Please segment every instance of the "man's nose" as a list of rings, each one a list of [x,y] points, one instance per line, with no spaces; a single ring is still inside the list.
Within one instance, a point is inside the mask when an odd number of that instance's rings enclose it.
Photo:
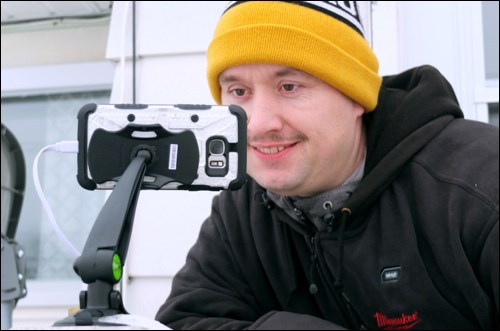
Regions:
[[[280,131],[283,127],[282,109],[281,108],[278,100],[271,93],[259,92],[254,94],[250,103],[246,105],[247,116],[248,118],[247,131],[249,137],[265,135],[267,133]]]

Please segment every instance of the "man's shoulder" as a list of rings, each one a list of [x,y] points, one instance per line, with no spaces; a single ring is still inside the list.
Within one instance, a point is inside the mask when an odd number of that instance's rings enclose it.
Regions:
[[[449,158],[452,160],[459,158],[465,162],[471,162],[471,166],[481,166],[481,160],[490,160],[494,155],[498,166],[499,144],[499,131],[498,127],[486,123],[463,119],[455,119],[447,126],[430,142],[428,147],[430,151],[440,151],[439,155],[445,159]]]
[[[446,127],[428,144],[415,156],[414,161],[422,166],[438,180],[458,185],[472,192],[480,190],[487,196],[498,201],[499,181],[499,128],[485,123],[462,119],[456,119]]]

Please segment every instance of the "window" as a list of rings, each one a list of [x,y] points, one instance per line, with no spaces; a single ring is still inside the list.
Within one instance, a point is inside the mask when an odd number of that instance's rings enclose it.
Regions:
[[[24,97],[2,98],[2,121],[15,136],[23,150],[26,166],[26,184],[23,205],[15,240],[24,247],[26,255],[27,278],[39,280],[58,280],[79,279],[72,268],[75,257],[71,251],[56,234],[49,221],[34,187],[32,168],[35,157],[43,147],[65,140],[76,140],[77,130],[77,113],[83,105],[90,102],[101,103],[109,103],[110,90],[88,92],[53,94]],[[76,179],[76,154],[67,154],[48,152],[40,156],[38,166],[40,183],[42,187],[60,227],[74,246],[81,251],[90,230],[104,200],[104,191],[87,191],[79,186]]]

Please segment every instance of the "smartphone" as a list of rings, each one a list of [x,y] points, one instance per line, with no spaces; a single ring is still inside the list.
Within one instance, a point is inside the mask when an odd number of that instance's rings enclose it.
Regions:
[[[234,105],[205,105],[187,104],[165,105],[125,104],[98,104],[92,103],[82,107],[78,114],[78,139],[79,143],[77,180],[82,187],[89,190],[100,189],[113,189],[128,166],[139,150],[147,149],[153,158],[147,166],[141,189],[200,190],[235,190],[241,187],[246,179],[246,114],[241,107]]]

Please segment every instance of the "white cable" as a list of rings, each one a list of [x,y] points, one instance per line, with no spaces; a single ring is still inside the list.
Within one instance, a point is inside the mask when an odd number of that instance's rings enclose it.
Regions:
[[[65,153],[78,153],[78,141],[63,141],[56,144],[47,146],[40,151],[35,158],[33,165],[33,177],[35,188],[43,206],[46,212],[50,222],[56,233],[70,248],[73,254],[78,257],[80,253],[73,245],[68,239],[63,232],[56,221],[54,215],[50,206],[44,194],[40,184],[38,173],[38,166],[39,158],[44,152],[49,151],[55,151]]]

